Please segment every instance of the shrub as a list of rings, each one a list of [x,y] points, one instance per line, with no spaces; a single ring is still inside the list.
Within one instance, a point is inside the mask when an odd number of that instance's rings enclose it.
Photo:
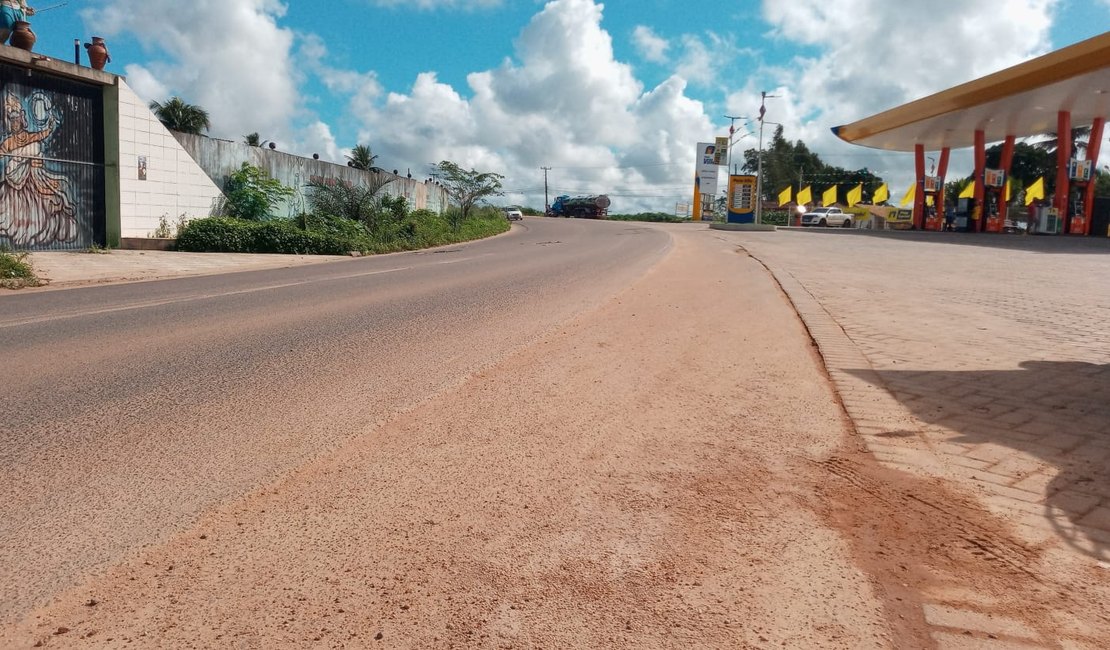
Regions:
[[[199,252],[220,252],[342,255],[354,251],[367,251],[372,248],[368,239],[317,230],[305,230],[292,220],[276,220],[257,222],[235,219],[214,217],[194,220],[185,225],[177,240],[177,250]]]
[[[609,219],[620,221],[637,221],[650,222],[679,223],[689,221],[689,219],[666,213],[656,212],[652,213],[626,214],[615,214],[609,215]]]
[[[27,286],[37,286],[41,283],[34,273],[31,264],[26,261],[27,253],[13,253],[6,249],[0,247],[0,286],[7,288],[21,288]]]
[[[363,223],[336,216],[304,214],[294,220],[278,219],[260,222],[220,217],[196,219],[184,225],[178,235],[177,248],[182,251],[211,252],[310,254],[346,254],[350,252],[379,253],[413,250],[483,238],[506,231],[510,227],[501,210],[487,207],[473,210],[469,218],[461,222],[457,231],[445,216],[426,210],[417,210],[398,218],[399,212],[392,212],[388,228],[383,226],[377,233],[370,233]]]
[[[244,162],[242,167],[229,177],[225,187],[224,197],[217,209],[216,215],[257,221],[271,218],[274,209],[284,201],[294,195],[294,191],[277,180],[269,177],[266,171]]]
[[[786,226],[793,213],[791,211],[783,210],[771,210],[769,211],[764,211],[761,216],[762,223],[766,224]]]

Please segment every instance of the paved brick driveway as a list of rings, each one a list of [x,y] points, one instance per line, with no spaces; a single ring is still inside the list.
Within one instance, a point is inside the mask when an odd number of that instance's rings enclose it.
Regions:
[[[958,489],[976,495],[984,507],[1008,520],[1025,543],[1044,549],[1052,562],[1110,568],[1110,240],[930,233],[884,233],[788,230],[775,233],[727,233],[774,274],[795,304],[819,346],[847,410],[871,451],[885,464],[920,475],[945,479]],[[939,609],[926,617],[935,620],[949,609]]]

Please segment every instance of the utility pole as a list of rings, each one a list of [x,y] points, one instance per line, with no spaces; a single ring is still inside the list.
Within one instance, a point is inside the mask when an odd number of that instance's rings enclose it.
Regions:
[[[549,213],[550,209],[548,190],[548,172],[553,169],[549,167],[540,167],[544,171],[545,193],[545,216]]]

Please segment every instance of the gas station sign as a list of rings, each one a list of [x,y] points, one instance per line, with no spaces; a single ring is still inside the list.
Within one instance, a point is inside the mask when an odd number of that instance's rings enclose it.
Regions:
[[[754,223],[755,219],[757,192],[757,177],[749,175],[729,175],[729,197],[727,222],[732,223]]]

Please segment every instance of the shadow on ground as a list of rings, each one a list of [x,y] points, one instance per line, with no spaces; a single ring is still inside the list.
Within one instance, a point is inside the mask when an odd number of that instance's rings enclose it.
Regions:
[[[1110,365],[1075,362],[1027,361],[1018,370],[950,372],[887,371],[878,373],[887,388],[921,421],[934,426],[929,430],[955,432],[942,438],[949,453],[965,449],[967,457],[989,464],[985,469],[992,483],[1034,493],[1043,492],[1044,515],[1065,542],[1103,561],[1110,561]]]
[[[1110,237],[1057,236],[1012,234],[918,231],[887,231],[856,229],[826,228],[791,228],[790,232],[803,232],[816,235],[870,237],[894,239],[911,243],[945,244],[1025,251],[1048,254],[1093,254],[1110,255]]]

